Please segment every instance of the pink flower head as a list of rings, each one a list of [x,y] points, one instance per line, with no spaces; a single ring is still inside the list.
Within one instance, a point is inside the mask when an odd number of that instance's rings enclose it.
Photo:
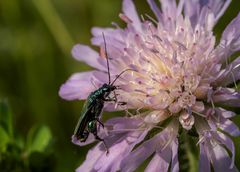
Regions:
[[[211,165],[215,171],[238,171],[234,164],[235,150],[232,140],[227,135],[240,136],[239,128],[229,119],[236,114],[225,107],[240,107],[240,94],[237,90],[237,82],[240,78],[240,56],[229,63],[229,57],[240,49],[240,13],[227,27],[223,33],[219,44],[216,43],[216,38],[213,33],[213,28],[230,4],[231,0],[179,0],[177,4],[176,0],[161,0],[161,8],[152,0],[147,0],[157,20],[147,15],[139,18],[132,0],[123,0],[123,12],[119,16],[127,24],[126,28],[115,27],[111,28],[92,28],[92,44],[104,49],[104,41],[102,33],[105,35],[111,78],[115,78],[119,73],[127,69],[133,69],[125,73],[114,83],[121,88],[116,90],[118,101],[125,101],[127,105],[116,107],[114,103],[105,103],[105,110],[111,111],[124,110],[131,115],[111,119],[105,123],[105,128],[100,130],[98,134],[104,139],[109,149],[109,154],[106,155],[106,151],[102,142],[100,142],[88,152],[86,159],[77,171],[91,172],[95,171],[104,172],[113,172],[117,171],[130,172],[136,170],[145,160],[150,159],[145,171],[155,172],[179,171],[178,152],[178,144],[179,128],[188,131],[194,130],[198,136],[198,145],[200,152],[199,171],[211,171]],[[95,86],[99,87],[108,82],[106,59],[102,57],[90,47],[78,44],[72,50],[73,57],[97,69],[93,71],[74,74],[66,83],[61,86],[59,93],[62,98],[69,100],[79,100],[86,99],[89,94],[96,89]],[[86,142],[82,143],[73,138],[73,144],[83,145],[95,141],[91,134]],[[137,110],[132,115],[127,109]]]

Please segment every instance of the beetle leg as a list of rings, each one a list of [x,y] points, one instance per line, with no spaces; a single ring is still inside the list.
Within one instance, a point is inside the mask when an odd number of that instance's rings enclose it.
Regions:
[[[85,130],[82,134],[80,138],[79,137],[80,141],[81,142],[85,142],[87,139],[89,135],[89,132]]]
[[[110,153],[109,152],[108,148],[104,140],[105,139],[100,138],[97,134],[97,127],[95,122],[95,127],[91,129],[93,131],[91,131],[95,137],[96,140],[102,141],[107,151],[106,154]]]
[[[109,98],[111,97],[107,98],[104,98],[103,101],[112,101],[116,102],[118,100],[114,98]]]
[[[126,105],[128,103],[126,102],[121,101],[117,101],[117,99],[113,98],[109,98],[107,99],[102,99],[105,101],[113,101],[117,104],[120,105]]]
[[[114,95],[114,96],[115,97],[111,98],[108,99],[113,101],[118,105],[126,105],[127,103],[122,101],[118,101],[117,96],[120,95],[115,93],[117,92],[113,91]]]
[[[126,102],[121,101],[116,103],[119,105],[126,105],[128,103]]]
[[[115,85],[116,89],[121,89],[121,87],[117,85]]]
[[[104,124],[101,122],[99,118],[95,118],[95,121],[96,119],[103,128],[104,128]]]
[[[114,95],[115,102],[117,102],[117,95],[115,91],[113,91]]]
[[[96,134],[98,133],[93,133],[95,137],[95,139],[103,142],[104,146],[106,149],[106,154],[110,153],[109,152],[108,148],[105,141],[103,141],[105,140],[101,138]]]

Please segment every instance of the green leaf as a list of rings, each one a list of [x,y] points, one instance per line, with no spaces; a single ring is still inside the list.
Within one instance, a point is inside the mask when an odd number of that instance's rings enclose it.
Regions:
[[[0,100],[0,124],[5,130],[10,137],[14,136],[13,135],[13,131],[12,118],[12,113],[7,100]]]
[[[8,142],[9,144],[10,139],[8,135],[4,129],[4,127],[3,129],[0,125],[0,153],[3,152],[5,152]]]
[[[50,129],[46,126],[43,125],[38,127],[34,126],[29,132],[27,140],[27,153],[29,154],[33,152],[44,152],[45,150],[49,145],[51,141],[52,137],[52,135]]]

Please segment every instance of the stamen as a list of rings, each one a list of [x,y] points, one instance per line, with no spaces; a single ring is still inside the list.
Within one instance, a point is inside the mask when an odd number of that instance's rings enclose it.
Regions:
[[[120,19],[121,19],[128,24],[130,24],[134,22],[124,14],[120,13],[119,15]]]
[[[235,88],[238,89],[238,88],[234,75],[232,71],[231,70],[231,74]]]
[[[152,17],[145,13],[145,16],[151,20],[151,21],[157,25],[158,25],[158,21],[157,21],[153,18]]]

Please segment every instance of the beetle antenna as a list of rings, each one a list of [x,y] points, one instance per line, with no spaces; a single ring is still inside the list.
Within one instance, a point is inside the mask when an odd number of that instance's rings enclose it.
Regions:
[[[123,71],[119,74],[118,74],[114,80],[110,85],[112,86],[115,82],[121,75],[127,71],[136,71],[132,69],[126,69]]]
[[[111,79],[109,65],[109,60],[107,50],[106,41],[104,33],[102,31],[102,34],[104,42],[104,47],[107,61],[107,68],[108,72],[109,84],[111,83]]]

